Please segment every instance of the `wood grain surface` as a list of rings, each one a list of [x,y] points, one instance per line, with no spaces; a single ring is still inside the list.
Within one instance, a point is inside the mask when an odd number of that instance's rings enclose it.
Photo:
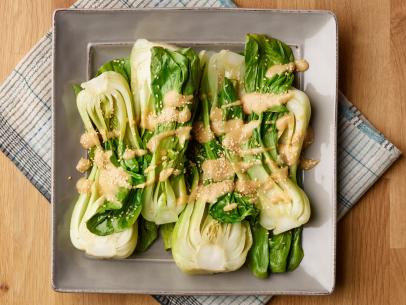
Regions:
[[[324,0],[280,0],[276,1],[238,0],[237,4],[243,7],[261,7],[287,9],[330,9],[337,15],[339,26],[340,60],[340,88],[353,103],[387,136],[402,150],[406,150],[406,2],[402,0]],[[356,207],[340,222],[338,228],[337,283],[335,292],[329,296],[282,296],[273,298],[270,303],[274,305],[281,304],[324,304],[357,305],[388,304],[406,304],[406,162],[402,157],[360,201]],[[50,287],[50,205],[5,156],[0,155],[0,304],[67,304],[81,304],[85,305],[102,304],[143,304],[147,305],[158,304],[149,296],[128,295],[74,294],[55,293]],[[73,0],[0,0],[0,7],[0,62],[0,81],[4,80],[18,62],[50,27],[53,9],[71,6]]]

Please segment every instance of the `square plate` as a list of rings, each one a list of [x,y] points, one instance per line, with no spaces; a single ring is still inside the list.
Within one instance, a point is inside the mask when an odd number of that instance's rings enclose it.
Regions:
[[[295,11],[240,9],[139,9],[135,10],[57,10],[54,16],[53,123],[53,137],[52,198],[53,214],[52,286],[58,291],[164,294],[251,294],[324,294],[333,292],[335,278],[336,218],[336,130],[337,98],[337,27],[335,15],[327,11]],[[147,252],[124,260],[101,260],[89,258],[72,246],[69,236],[69,225],[71,213],[77,197],[75,182],[80,176],[75,170],[76,162],[84,153],[78,142],[83,129],[71,85],[85,80],[105,61],[129,54],[132,42],[141,37],[154,41],[164,41],[200,49],[218,50],[223,49],[242,50],[246,32],[266,34],[280,39],[291,45],[297,57],[308,59],[311,68],[299,78],[298,86],[309,95],[312,105],[312,126],[315,131],[315,142],[305,153],[320,161],[319,165],[304,174],[304,188],[312,203],[312,218],[303,231],[304,260],[296,271],[284,274],[273,274],[266,280],[255,279],[246,267],[231,273],[212,275],[188,276],[179,271],[168,252],[164,251],[159,241]]]

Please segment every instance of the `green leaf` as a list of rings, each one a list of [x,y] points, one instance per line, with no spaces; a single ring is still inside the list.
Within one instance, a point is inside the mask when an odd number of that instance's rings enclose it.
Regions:
[[[199,86],[201,73],[200,72],[200,65],[199,58],[194,50],[190,48],[186,48],[182,49],[179,49],[178,52],[183,55],[188,59],[188,72],[189,76],[183,86],[182,89],[183,94],[188,95],[193,95],[197,90]]]
[[[97,71],[95,76],[98,76],[104,72],[109,71],[114,71],[121,74],[127,81],[129,83],[130,83],[131,71],[130,59],[128,58],[121,58],[119,59],[115,59],[106,63],[100,67]]]
[[[164,244],[165,251],[166,250],[170,250],[172,246],[172,234],[175,224],[176,223],[166,223],[168,224],[164,224],[159,227],[160,231]]]
[[[268,276],[269,256],[269,245],[268,238],[269,234],[267,230],[257,223],[253,225],[252,224],[251,228],[253,239],[253,244],[248,254],[248,264],[251,271],[256,277],[261,278],[265,278]]]
[[[233,223],[240,222],[246,218],[249,217],[255,218],[258,214],[258,209],[250,202],[248,198],[237,193],[234,192],[226,194],[219,198],[217,202],[212,205],[209,210],[209,214],[215,219],[222,223]],[[224,211],[224,208],[228,205],[232,204],[237,203],[237,207],[229,211]]]
[[[177,51],[173,51],[160,47],[153,47],[151,50],[151,88],[154,100],[154,105],[156,113],[160,113],[163,107],[163,100],[166,93],[173,90],[179,93],[183,93],[182,89],[187,82],[189,74],[188,71],[189,63],[188,58]]]
[[[271,112],[267,112],[265,113],[264,114],[264,119],[262,120],[261,131],[263,142],[266,148],[268,148],[269,152],[269,153],[274,161],[279,161],[278,152],[278,131],[276,127],[276,121],[278,116],[279,115]]]
[[[292,271],[296,269],[300,264],[304,256],[304,252],[302,246],[302,227],[299,227],[292,230],[293,232],[292,242],[289,255],[287,271]]]
[[[199,84],[200,70],[199,58],[193,49],[183,49],[171,50],[159,46],[155,46],[150,49],[151,54],[150,73],[150,80],[151,98],[148,104],[153,108],[156,115],[159,115],[164,107],[163,102],[166,94],[173,91],[179,94],[196,96]],[[182,173],[177,177],[171,176],[163,182],[157,182],[146,187],[144,199],[145,203],[142,213],[145,218],[158,224],[168,223],[176,221],[185,204],[176,204],[177,199],[181,196],[186,195],[186,183]],[[171,136],[161,140],[149,163],[144,161],[143,166],[144,171],[149,165],[155,169],[147,174],[148,179],[153,179],[161,171],[170,168],[182,171],[184,167],[184,155],[189,141],[181,144],[178,136]],[[184,126],[191,126],[192,119],[185,122],[163,122],[156,125],[153,133],[144,132],[142,141],[146,144],[151,137],[168,131],[172,131]],[[191,104],[183,105],[179,106],[177,110],[182,112],[186,107],[191,113],[191,118],[194,116],[194,110],[195,99],[193,98]],[[160,161],[165,154],[166,159],[164,163]]]
[[[219,156],[223,154],[224,152],[224,150],[222,146],[218,140],[217,139],[213,139],[213,140],[203,144],[204,150],[204,155],[203,153],[204,159],[208,159],[213,160],[219,158]]]
[[[238,100],[238,94],[236,89],[237,83],[225,77],[223,87],[219,95],[219,102],[220,106],[225,106]],[[227,120],[239,118],[242,119],[243,117],[243,110],[240,104],[234,106],[224,107],[223,112],[223,120],[227,121]]]
[[[136,158],[132,158],[134,159],[123,160],[125,167],[129,170],[134,172],[138,172],[139,168],[138,162],[137,162]]]
[[[97,210],[97,213],[101,213],[100,214],[110,210],[117,210],[122,208],[122,203],[119,202],[117,203],[106,200]]]
[[[137,219],[141,211],[142,205],[141,199],[142,193],[142,189],[138,189],[136,190],[131,190],[129,195],[125,199],[124,204],[120,207],[116,204],[108,201],[100,207],[96,213],[88,220],[86,224],[89,231],[97,235],[104,236],[123,231],[131,227]]]
[[[271,66],[279,64],[285,64],[294,61],[293,53],[289,46],[281,41],[264,35],[252,34],[248,34],[246,39],[245,50],[245,81],[244,83],[246,92],[276,93],[277,94],[285,92],[291,87],[294,79],[294,74],[291,72],[287,72],[280,75],[276,75],[270,79],[266,77],[266,72]]]
[[[292,234],[291,230],[286,232],[274,235],[269,239],[269,263],[270,269],[272,273],[282,273],[287,271],[287,262],[291,244],[292,238]]]
[[[138,235],[139,233],[136,249],[136,251],[141,252],[143,252],[147,250],[157,238],[158,236],[158,226],[153,222],[151,222],[141,217],[138,222]]]

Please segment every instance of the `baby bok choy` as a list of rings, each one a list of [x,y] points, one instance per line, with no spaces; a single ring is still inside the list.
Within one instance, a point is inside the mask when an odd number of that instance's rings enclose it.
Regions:
[[[210,83],[208,78],[209,68],[208,61],[216,54],[203,52],[200,56],[204,70],[200,92],[201,102],[197,111],[198,115],[194,127],[194,135],[198,142],[193,142],[194,149],[191,154],[195,160],[195,165],[192,169],[194,176],[194,181],[190,198],[186,208],[175,226],[172,238],[172,253],[177,266],[184,272],[193,274],[200,273],[213,273],[235,271],[243,265],[252,243],[252,237],[250,227],[247,218],[256,217],[257,211],[249,198],[235,191],[235,172],[231,164],[226,158],[226,152],[219,141],[212,132],[210,124],[210,112],[212,99],[209,93],[209,85],[217,86],[217,83]]]
[[[294,70],[301,71],[307,69],[307,61],[295,61],[291,49],[281,41],[261,35],[247,35],[245,50],[245,62],[244,91],[241,97],[242,107],[247,116],[248,122],[257,122],[259,127],[254,130],[252,138],[246,143],[244,148],[252,152],[244,157],[245,161],[254,160],[261,160],[263,164],[249,168],[248,173],[252,180],[257,181],[263,185],[259,194],[260,224],[265,228],[278,234],[300,226],[308,221],[310,214],[310,206],[308,198],[304,192],[296,183],[296,179],[289,179],[289,172],[295,177],[303,142],[310,118],[311,110],[309,100],[305,93],[291,87],[294,79]]]
[[[89,177],[78,180],[77,187],[80,194],[71,218],[70,234],[73,245],[92,256],[105,257],[125,258],[133,252],[137,242],[137,219],[141,211],[142,195],[143,189],[136,187],[144,182],[144,178],[141,172],[141,165],[143,161],[143,156],[146,152],[142,147],[137,129],[135,125],[133,103],[130,88],[125,76],[117,72],[107,71],[106,64],[104,70],[100,75],[87,82],[83,83],[77,95],[77,106],[86,130],[80,140],[83,147],[88,150],[89,159],[81,158],[76,169],[84,173],[91,167]],[[116,61],[111,63],[112,68],[120,62]]]
[[[245,66],[244,91],[241,97],[242,106],[250,121],[256,120],[260,122],[260,128],[254,131],[253,137],[245,147],[261,154],[246,155],[245,160],[254,159],[262,160],[263,165],[249,169],[248,173],[253,180],[264,182],[259,195],[258,205],[260,209],[260,229],[257,223],[254,231],[254,244],[250,254],[250,268],[256,276],[262,277],[267,275],[266,256],[269,261],[269,270],[273,273],[291,271],[298,267],[304,255],[301,243],[302,225],[307,222],[310,216],[310,204],[306,195],[296,182],[296,173],[304,139],[310,118],[311,112],[310,102],[305,93],[291,87],[294,80],[294,71],[305,71],[308,67],[308,63],[302,60],[295,61],[291,49],[281,41],[261,35],[247,35],[245,51]],[[273,231],[269,234],[264,228]],[[269,242],[265,239],[269,235]]]
[[[143,204],[142,215],[145,219],[158,225],[176,222],[179,214],[185,207],[188,196],[184,174],[185,153],[190,135],[191,126],[195,108],[195,97],[198,89],[200,76],[199,59],[196,53],[190,48],[180,49],[172,46],[154,43],[141,39],[134,44],[130,58],[131,64],[131,86],[134,97],[135,111],[135,120],[142,129],[141,136],[143,144],[148,150],[143,167],[146,181],[142,186],[144,188],[142,200]]]
[[[251,217],[253,244],[249,256],[249,264],[254,274],[259,277],[266,277],[269,271],[282,272],[296,268],[303,256],[301,245],[300,233],[295,235],[295,242],[293,247],[291,229],[297,228],[308,221],[310,214],[310,205],[306,195],[296,182],[296,171],[301,151],[304,135],[307,129],[310,116],[310,104],[306,94],[293,88],[294,71],[306,69],[306,61],[294,61],[291,49],[280,41],[260,35],[248,35],[244,56],[225,50],[218,53],[205,53],[201,60],[207,63],[201,87],[203,106],[205,98],[209,101],[209,127],[203,135],[214,137],[220,142],[224,150],[224,156],[235,172],[235,184],[234,193],[247,197],[260,211],[259,221]],[[216,218],[221,221],[228,222],[232,214],[244,214],[238,208],[238,200],[234,199],[235,207],[228,217]],[[214,204],[210,212],[218,212],[218,208]]]

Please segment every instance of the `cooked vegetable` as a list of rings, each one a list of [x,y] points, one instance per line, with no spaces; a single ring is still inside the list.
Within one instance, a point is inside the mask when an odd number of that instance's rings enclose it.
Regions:
[[[82,90],[77,90],[77,101],[78,109],[87,131],[81,137],[81,144],[89,150],[89,155],[92,159],[89,164],[93,163],[93,169],[88,179],[78,181],[78,189],[81,193],[72,215],[71,226],[71,238],[73,243],[77,248],[85,250],[90,255],[105,257],[125,257],[130,255],[134,250],[137,240],[137,226],[136,221],[141,210],[142,189],[134,189],[132,187],[144,182],[144,177],[139,173],[141,160],[133,155],[128,158],[124,155],[129,151],[142,151],[137,131],[135,127],[127,123],[131,120],[133,113],[132,98],[128,83],[121,74],[111,71],[106,71],[95,78],[81,85]]]
[[[299,226],[307,222],[310,216],[310,205],[307,196],[297,184],[288,178],[288,166],[296,168],[310,116],[310,104],[306,95],[301,91],[290,88],[294,78],[294,70],[302,67],[295,61],[291,49],[281,41],[261,35],[248,35],[245,50],[245,63],[246,71],[244,79],[245,93],[241,96],[243,109],[248,115],[248,121],[260,122],[261,129],[255,129],[252,137],[245,148],[262,150],[261,154],[245,157],[245,161],[262,160],[263,164],[251,168],[247,171],[251,179],[255,179],[266,184],[266,190],[259,195],[260,220],[261,226],[273,231],[275,235]]]
[[[158,226],[154,223],[144,219],[145,218],[141,217],[138,222],[138,229],[139,237],[137,245],[136,250],[140,252],[145,252],[152,244],[157,238],[158,236]]]
[[[184,155],[188,142],[194,110],[195,96],[198,89],[200,75],[199,60],[195,52],[190,49],[177,49],[171,46],[154,44],[145,40],[138,40],[134,45],[131,56],[131,66],[132,76],[131,80],[136,112],[136,120],[143,129],[142,138],[144,144],[150,152],[149,160],[144,164],[144,172],[147,178],[143,195],[143,205],[142,214],[144,218],[157,224],[162,224],[174,222],[178,219],[178,214],[184,209],[187,199],[187,192],[184,175]]]
[[[304,251],[303,251],[301,239],[302,239],[302,227],[300,227],[292,230],[292,239],[289,256],[287,269],[288,271],[292,271],[296,269],[300,264],[304,256]]]
[[[269,239],[269,251],[270,249],[269,259],[270,271],[273,273],[277,273],[286,272],[287,266],[288,257],[291,246],[292,235],[291,231],[287,231],[273,236]]]
[[[274,236],[287,231],[286,236],[293,234],[289,231],[307,222],[310,215],[310,206],[306,195],[296,182],[296,172],[303,141],[310,117],[310,104],[306,95],[302,92],[291,87],[294,79],[293,71],[302,69],[305,63],[300,61],[295,62],[291,49],[280,41],[261,35],[248,35],[244,57],[229,51],[222,51],[218,53],[202,53],[201,58],[206,64],[207,73],[203,77],[201,89],[203,93],[201,97],[202,103],[208,100],[210,128],[222,145],[226,159],[230,162],[237,177],[236,190],[251,194],[250,203],[255,202],[260,210],[260,223],[266,230],[273,230]],[[226,222],[238,221],[244,213],[242,204],[240,209],[234,192],[225,195],[210,208],[210,214],[220,221]],[[271,271],[286,270],[287,256],[289,254],[290,244],[285,247],[285,256],[281,255],[280,250],[275,250],[276,245],[272,243],[274,247],[270,257],[272,261],[262,265],[262,272],[255,266],[256,262],[250,255],[250,263],[255,274],[264,277],[267,273],[268,265],[272,266]],[[224,206],[230,206],[231,201],[236,207],[230,211],[224,211]],[[259,246],[254,237],[254,248]],[[269,246],[262,243],[262,249]],[[203,127],[207,128],[207,123],[203,122]],[[270,240],[279,240],[276,236]],[[277,268],[277,264],[286,266]],[[279,256],[280,262],[275,261]]]
[[[256,277],[261,278],[266,278],[268,275],[269,261],[270,263],[269,256],[269,242],[268,238],[269,234],[268,230],[264,229],[258,222],[251,227],[252,231],[253,239],[253,244],[249,252],[248,257],[248,261],[249,267],[251,271]]]
[[[217,82],[210,83],[211,79],[207,76],[213,66],[208,65],[210,54],[201,53],[201,65],[205,65],[202,82],[200,107],[198,110],[197,127],[195,132],[201,143],[193,143],[195,147],[194,154],[197,167],[193,167],[194,175],[194,184],[192,192],[193,196],[175,227],[172,240],[172,252],[176,263],[181,270],[187,273],[205,273],[228,272],[238,269],[245,262],[248,251],[252,243],[252,237],[248,221],[244,220],[248,216],[256,217],[257,211],[249,199],[233,191],[235,174],[225,157],[225,152],[218,139],[211,135],[210,116],[211,101],[209,97],[214,97],[209,90],[208,86],[217,86]],[[221,68],[219,60],[217,68]]]
[[[170,250],[172,247],[172,235],[175,224],[176,223],[169,223],[161,225],[159,229],[161,234],[162,240],[163,238],[164,246],[165,250]]]

